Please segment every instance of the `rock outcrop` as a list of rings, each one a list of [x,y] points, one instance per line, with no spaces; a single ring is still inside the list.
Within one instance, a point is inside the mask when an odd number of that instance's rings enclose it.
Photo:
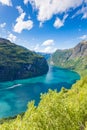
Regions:
[[[52,59],[54,65],[57,66],[70,69],[74,70],[82,74],[83,73],[85,73],[86,75],[87,71],[87,41],[83,41],[81,42],[76,46],[74,48],[62,50],[58,50],[53,54],[51,59]]]

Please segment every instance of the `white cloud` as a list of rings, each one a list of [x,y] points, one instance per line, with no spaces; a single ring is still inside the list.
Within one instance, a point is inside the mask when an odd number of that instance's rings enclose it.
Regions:
[[[42,52],[47,53],[52,53],[56,51],[58,49],[56,47],[49,46],[45,47],[42,51]]]
[[[85,0],[85,3],[87,3],[87,0]]]
[[[1,23],[0,26],[2,28],[4,28],[6,25],[5,21],[4,23]]]
[[[64,23],[67,17],[68,17],[67,13],[66,16],[65,14],[62,20],[61,20],[57,17],[54,23],[54,27],[56,28],[60,28],[60,27],[64,26]]]
[[[39,27],[43,27],[43,22],[40,22]]]
[[[36,52],[40,52],[41,48],[41,45],[39,44],[35,44],[37,45],[33,45],[29,46],[29,49]]]
[[[11,0],[0,0],[0,3],[3,5],[12,6],[12,4]]]
[[[54,45],[54,40],[50,39],[51,40],[47,40],[42,43],[42,46],[49,46],[52,45],[50,46]]]
[[[84,35],[80,37],[80,39],[85,40],[87,39],[87,35]]]
[[[63,26],[64,24],[62,20],[61,20],[57,17],[54,23],[54,27],[59,28]]]
[[[82,19],[87,19],[87,7],[85,7],[83,6],[82,8],[75,13],[72,17],[73,18],[79,15],[80,14],[82,14]]]
[[[44,41],[42,44],[37,44],[33,46],[30,47],[32,51],[33,50],[37,52],[51,53],[52,53],[58,48],[55,47],[54,40],[50,40],[52,39]]]
[[[15,42],[17,38],[16,36],[11,33],[10,33],[7,38],[9,40],[12,42]]]
[[[32,5],[34,9],[38,10],[38,12],[37,19],[42,22],[47,21],[45,20],[50,20],[51,19],[53,15],[61,13],[64,13],[70,10],[70,9],[74,9],[82,4],[83,0],[29,0],[29,1]]]
[[[52,46],[44,46],[42,49],[42,46],[38,44],[35,45],[37,46],[33,46],[32,45],[31,50],[33,50],[37,52],[52,53],[54,52],[58,49],[56,47]]]
[[[85,19],[87,19],[87,12],[85,12],[82,18]]]
[[[44,41],[41,46],[43,47],[41,50],[41,52],[47,53],[51,53],[55,51],[57,48],[55,46],[54,40],[52,39],[47,39],[49,40]]]
[[[20,11],[21,14],[20,14],[20,16],[16,19],[16,24],[14,25],[13,30],[14,32],[21,33],[23,30],[29,30],[32,29],[33,26],[33,21],[29,19],[25,21],[24,21],[24,18],[25,18],[26,14],[25,12],[22,12],[22,10]],[[20,8],[21,9],[21,8]]]
[[[39,44],[35,44],[37,45],[33,47],[34,51],[37,51],[38,52],[40,48],[40,45]]]
[[[19,14],[23,13],[23,8],[22,10],[21,6],[16,6],[17,11],[18,9]]]
[[[87,7],[83,7],[81,11],[82,15],[83,14],[82,18],[85,19],[87,18]]]
[[[27,4],[29,1],[30,0],[24,0],[24,4]]]

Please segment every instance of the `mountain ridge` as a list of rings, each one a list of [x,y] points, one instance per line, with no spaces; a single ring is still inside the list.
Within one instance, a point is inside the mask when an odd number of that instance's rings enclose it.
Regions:
[[[12,43],[8,40],[6,39],[0,38],[0,81],[6,81],[20,79],[32,77],[39,76],[47,73],[48,69],[48,65],[44,57],[41,56],[23,47],[19,46],[14,43]]]
[[[74,47],[75,48],[60,50],[58,49],[57,51],[53,53],[52,58],[52,60],[55,66],[57,66],[70,69],[74,70],[78,72],[82,75],[84,75],[84,72],[86,75],[87,71],[87,41],[83,41],[81,42]]]

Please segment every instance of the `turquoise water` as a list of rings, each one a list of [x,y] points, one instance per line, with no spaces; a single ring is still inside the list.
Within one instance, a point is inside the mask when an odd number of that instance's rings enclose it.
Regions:
[[[40,100],[40,93],[43,93],[48,91],[48,89],[53,89],[51,90],[58,89],[56,90],[60,91],[62,86],[69,89],[70,87],[71,89],[71,85],[76,82],[76,80],[80,79],[80,76],[76,73],[65,69],[61,69],[56,67],[50,66],[49,71],[46,75],[39,77],[23,80],[16,80],[16,81],[0,83],[0,118],[5,117],[13,116],[18,114],[26,110],[27,106],[27,103],[32,100],[35,100],[36,106]]]

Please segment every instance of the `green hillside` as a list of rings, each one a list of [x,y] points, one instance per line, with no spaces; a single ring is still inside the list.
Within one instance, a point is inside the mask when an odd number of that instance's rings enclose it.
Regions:
[[[0,122],[0,130],[87,130],[87,78],[86,74],[87,68],[87,59],[86,55],[87,53],[86,44],[80,43],[79,46],[76,47],[72,49],[62,51],[60,50],[53,54],[53,56],[55,56],[56,60],[54,60],[55,64],[56,65],[64,67],[75,70],[82,74],[83,74],[83,72],[85,77],[78,81],[72,86],[70,90],[63,88],[62,89],[60,92],[49,90],[49,92],[44,94],[41,94],[41,99],[39,104],[37,107],[34,105],[34,101],[28,104],[28,107],[25,113],[14,118],[1,119]],[[54,55],[57,53],[58,55]],[[57,62],[55,61],[59,61],[59,63]],[[62,60],[62,64],[61,62]]]
[[[87,75],[87,41],[83,41],[80,43],[75,47],[71,49],[61,50],[57,50],[52,56],[52,60],[55,66],[57,66],[65,68],[71,69],[75,71],[76,71],[81,74],[81,76]]]
[[[27,111],[25,112],[23,116],[18,115],[17,118],[10,120],[3,121],[2,119],[0,122],[1,122],[0,126],[0,130],[87,130],[87,90],[87,77],[82,79],[72,86],[71,90],[67,90],[63,88],[62,88],[61,92],[54,91],[48,90],[50,91],[46,94],[41,95],[41,100],[38,106],[39,107],[35,107],[34,105],[34,102],[29,103]]]
[[[35,76],[43,75],[43,74],[47,73],[48,69],[48,66],[46,60],[41,56],[23,47],[17,45],[13,43],[12,43],[8,40],[0,38],[0,81],[5,81],[19,79],[27,78]]]

